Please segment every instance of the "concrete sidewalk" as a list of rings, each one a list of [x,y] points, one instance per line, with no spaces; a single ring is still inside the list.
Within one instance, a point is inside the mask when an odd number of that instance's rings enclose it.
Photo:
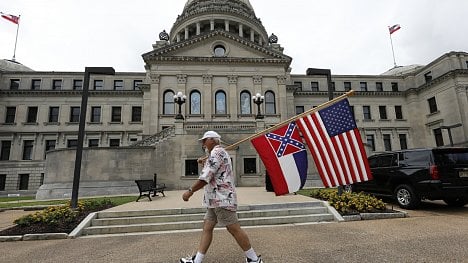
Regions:
[[[108,211],[123,211],[146,210],[160,209],[177,208],[194,208],[202,206],[202,200],[204,193],[202,189],[194,193],[190,200],[186,202],[182,200],[182,195],[186,190],[175,190],[173,191],[165,191],[165,198],[161,194],[155,197],[151,197],[153,201],[149,201],[147,197],[143,197],[137,202],[132,202],[108,209]],[[318,200],[306,196],[290,194],[281,196],[277,196],[272,192],[267,192],[264,187],[237,187],[238,205],[272,204],[281,203],[306,202],[313,202]]]

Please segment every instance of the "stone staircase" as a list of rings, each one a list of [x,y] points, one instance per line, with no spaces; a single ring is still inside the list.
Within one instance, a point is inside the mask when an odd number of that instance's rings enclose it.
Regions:
[[[81,237],[90,237],[129,234],[160,233],[165,233],[175,231],[186,231],[201,230],[204,216],[206,210],[203,208],[181,208],[178,209],[142,210],[136,211],[103,211],[96,213],[95,217],[90,221],[89,225],[84,227],[81,232]],[[309,202],[252,205],[242,206],[238,207],[238,215],[241,225],[245,227],[256,226],[268,226],[286,224],[313,223],[335,221],[334,216],[322,201]]]

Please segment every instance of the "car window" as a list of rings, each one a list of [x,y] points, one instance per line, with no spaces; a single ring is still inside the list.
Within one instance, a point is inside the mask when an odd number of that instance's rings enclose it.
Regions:
[[[368,161],[370,168],[374,168],[378,167],[378,157],[370,157],[369,156]]]
[[[404,152],[404,162],[406,165],[425,166],[429,164],[431,160],[430,159],[430,151],[412,151],[408,152]]]
[[[388,154],[390,155],[383,155],[379,157],[379,166],[382,167],[388,167],[395,166],[395,161],[397,161],[395,157],[397,156],[393,154]]]
[[[445,164],[459,164],[457,165],[464,164],[468,164],[468,153],[459,152],[457,153],[435,153],[435,155],[436,163],[444,165]]]

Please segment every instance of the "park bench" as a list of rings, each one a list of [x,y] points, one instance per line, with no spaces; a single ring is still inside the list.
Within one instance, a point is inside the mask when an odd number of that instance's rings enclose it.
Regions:
[[[154,179],[152,180],[144,179],[138,180],[134,180],[137,185],[140,193],[138,198],[137,198],[136,202],[138,202],[140,198],[144,196],[148,197],[150,201],[152,201],[151,196],[152,192],[153,193],[152,197],[157,196],[157,193],[161,193],[165,198],[164,189],[165,191],[166,187],[164,183],[157,183],[157,176],[158,175],[154,174]]]

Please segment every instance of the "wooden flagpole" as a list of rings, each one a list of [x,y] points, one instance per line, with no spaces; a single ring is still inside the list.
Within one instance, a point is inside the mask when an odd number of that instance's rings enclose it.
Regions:
[[[344,99],[350,96],[354,95],[355,90],[350,90],[344,94],[332,100],[330,100],[314,108],[308,110],[291,118],[281,122],[273,126],[262,131],[252,135],[224,148],[227,150],[229,150],[233,149],[242,143],[243,143],[254,138],[262,135],[274,130],[282,126],[298,119],[327,107]]]

